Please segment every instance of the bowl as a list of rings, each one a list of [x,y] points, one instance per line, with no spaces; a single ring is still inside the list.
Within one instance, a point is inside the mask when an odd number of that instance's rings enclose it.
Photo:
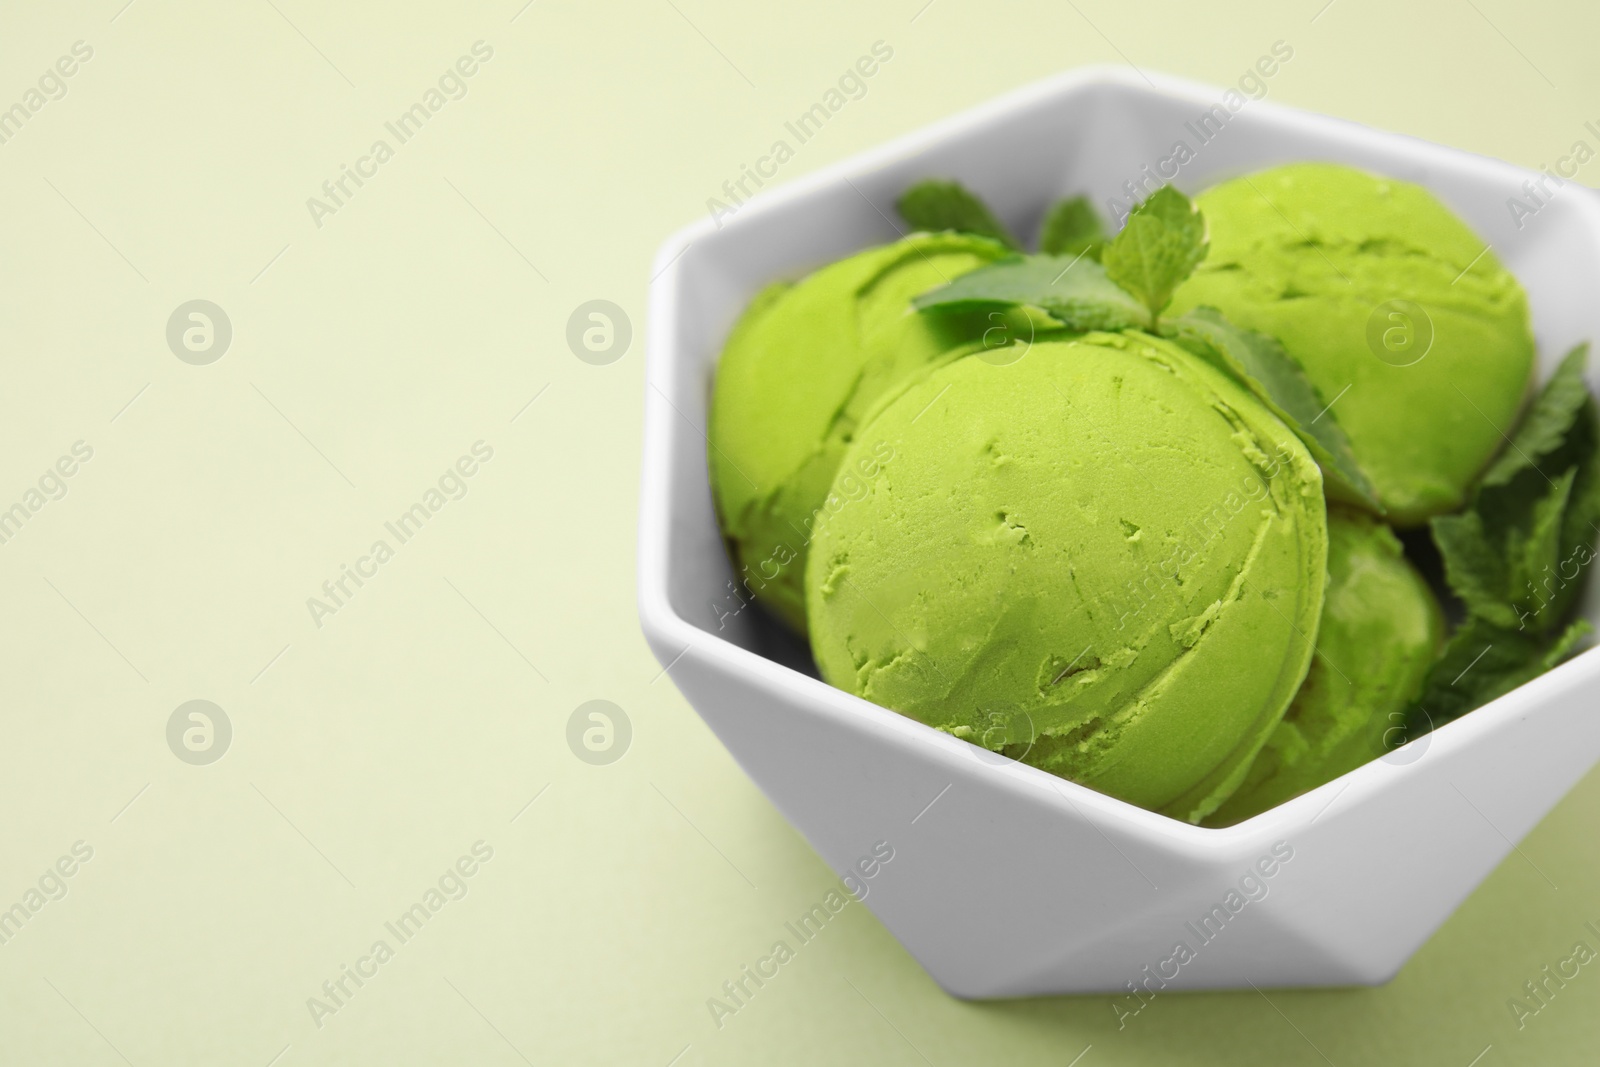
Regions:
[[[1187,193],[1275,162],[1331,160],[1423,184],[1469,221],[1529,293],[1544,374],[1571,345],[1600,335],[1600,198],[1582,187],[1475,155],[1205,86],[1110,67],[1064,73],[735,205],[675,234],[659,250],[650,296],[637,592],[644,634],[664,669],[754,782],[945,991],[966,999],[1109,991],[1124,1019],[1162,990],[1256,986],[1322,986],[1384,983],[1600,756],[1600,721],[1591,704],[1600,678],[1600,649],[1586,652],[1509,694],[1317,789],[1231,828],[1207,829],[1180,823],[990,753],[821,682],[804,646],[740,596],[714,514],[708,481],[705,428],[711,375],[725,336],[744,304],[760,287],[898,236],[893,203],[905,186],[924,177],[954,177],[980,193],[1014,232],[1031,233],[1055,198],[1086,191],[1101,208],[1166,177]],[[1176,141],[1191,149],[1178,167]],[[1600,618],[1592,593],[1583,610]]]

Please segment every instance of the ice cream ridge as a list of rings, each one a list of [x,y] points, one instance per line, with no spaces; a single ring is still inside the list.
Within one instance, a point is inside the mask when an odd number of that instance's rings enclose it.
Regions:
[[[984,314],[918,314],[910,307],[910,298],[1008,254],[1007,246],[995,240],[963,233],[916,234],[830,264],[796,283],[772,285],[753,300],[727,341],[715,378],[708,432],[712,492],[741,588],[792,627],[804,630],[803,574],[814,525],[824,508],[842,457],[868,407],[891,385],[962,344],[995,342],[997,321]],[[876,461],[866,460],[858,477],[876,470]]]
[[[819,523],[805,578],[813,652],[829,683],[970,741],[1139,805],[1193,822],[1210,813],[1235,790],[1306,676],[1323,597],[1327,539],[1322,477],[1305,446],[1245,388],[1173,343],[1134,331],[1040,339],[1014,364],[962,358],[937,368],[887,402],[845,451],[841,470],[882,451],[894,454],[866,493]]]

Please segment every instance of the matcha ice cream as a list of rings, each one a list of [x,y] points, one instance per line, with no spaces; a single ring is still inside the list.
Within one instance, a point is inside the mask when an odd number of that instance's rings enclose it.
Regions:
[[[728,340],[716,373],[708,434],[712,489],[725,534],[735,558],[738,582],[778,616],[802,631],[805,624],[802,581],[813,526],[864,413],[886,390],[966,341],[1001,338],[1017,315],[919,314],[910,308],[909,299],[1009,253],[999,242],[957,233],[921,234],[868,250],[822,268],[796,284],[771,286],[750,305]],[[870,477],[876,462],[857,471],[857,477]]]
[[[842,471],[885,451],[894,456],[860,496],[819,522],[805,578],[811,638],[818,665],[830,683],[952,734],[1139,805],[1195,822],[1232,794],[1305,677],[1323,599],[1327,534],[1321,474],[1303,444],[1245,388],[1172,343],[1133,332],[1039,340],[1020,361],[1003,366],[970,356],[941,365],[885,403],[844,452]]]
[[[1328,516],[1328,581],[1315,655],[1302,688],[1250,768],[1242,785],[1207,822],[1212,825],[1232,825],[1325,783],[1385,753],[1392,742],[1405,739],[1404,712],[1420,692],[1443,639],[1443,621],[1439,606],[1421,574],[1404,558],[1400,542],[1386,525],[1357,513],[1333,509]]]
[[[1215,306],[1233,323],[1277,338],[1331,403],[1392,521],[1409,525],[1460,506],[1473,479],[1487,465],[1510,431],[1529,388],[1535,358],[1525,292],[1479,236],[1422,187],[1333,164],[1298,162],[1224,182],[1196,198],[1211,230],[1210,255],[1174,296],[1173,314],[1201,305]]]

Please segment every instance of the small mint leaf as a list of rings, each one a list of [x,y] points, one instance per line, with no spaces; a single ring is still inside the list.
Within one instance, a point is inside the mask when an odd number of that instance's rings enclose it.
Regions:
[[[1413,733],[1449,721],[1533,679],[1566,658],[1593,629],[1585,619],[1569,620],[1595,555],[1596,523],[1600,521],[1600,413],[1583,377],[1587,345],[1570,351],[1525,414],[1504,454],[1487,470],[1464,513],[1436,518],[1429,525],[1444,563],[1446,581],[1470,613],[1446,645],[1407,721]]]
[[[1539,581],[1547,575],[1554,575],[1563,555],[1561,541],[1562,521],[1571,497],[1571,491],[1578,471],[1575,466],[1554,480],[1548,492],[1534,503],[1526,531],[1513,528],[1508,539],[1510,569],[1514,579],[1521,579],[1524,584],[1520,587],[1514,585],[1509,594],[1513,601],[1524,600],[1524,588],[1536,588]]]
[[[1587,569],[1594,557],[1596,523],[1600,521],[1600,424],[1583,376],[1586,348],[1581,346],[1568,355],[1529,407],[1504,454],[1488,469],[1463,513],[1435,518],[1430,525],[1444,564],[1446,581],[1472,614],[1492,624],[1549,633],[1564,623],[1582,589]]]
[[[1133,210],[1120,233],[1104,248],[1101,259],[1111,280],[1139,299],[1155,318],[1165,309],[1177,287],[1189,277],[1208,252],[1208,239],[1204,219],[1192,202],[1169,184],[1163,187]]]
[[[1082,253],[1077,257],[1053,256],[1014,256],[985,266],[960,277],[948,285],[917,297],[912,304],[919,310],[1022,305],[1040,308],[1071,330],[1115,330],[1150,327],[1149,313],[1128,293],[1110,281],[1101,265]]]
[[[1073,256],[1086,252],[1090,257],[1097,259],[1105,240],[1103,223],[1088,197],[1080,195],[1058,201],[1047,215],[1040,232],[1039,249],[1042,254]]]
[[[1506,694],[1559,664],[1575,651],[1580,641],[1594,630],[1586,620],[1578,619],[1552,640],[1531,631],[1501,628],[1473,616],[1452,634],[1424,684],[1423,692],[1407,712],[1405,736],[1414,738]]]
[[[1508,562],[1503,552],[1491,543],[1481,516],[1470,510],[1464,513],[1437,517],[1430,524],[1433,539],[1444,563],[1446,582],[1472,616],[1493,625],[1512,630],[1518,627],[1517,613],[1509,602],[1508,591],[1510,584]]]
[[[1565,356],[1547,384],[1540,392],[1518,426],[1507,447],[1483,475],[1481,485],[1489,488],[1507,484],[1521,472],[1536,467],[1538,460],[1559,448],[1576,422],[1579,412],[1591,397],[1583,377],[1589,346],[1585,343],[1574,348]]]
[[[915,230],[934,232],[953,230],[992,238],[1015,250],[1020,248],[1017,242],[993,214],[984,202],[958,182],[929,178],[912,186],[902,194],[897,203],[898,212]]]
[[[1564,450],[1573,457],[1576,473],[1562,526],[1561,541],[1565,554],[1558,569],[1560,579],[1581,586],[1580,574],[1592,557],[1597,535],[1600,531],[1600,410],[1591,397],[1580,409],[1564,445]]]

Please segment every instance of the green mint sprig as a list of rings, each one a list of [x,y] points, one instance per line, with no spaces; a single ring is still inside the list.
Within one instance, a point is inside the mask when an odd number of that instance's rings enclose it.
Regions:
[[[1472,615],[1501,628],[1548,633],[1559,626],[1576,597],[1595,539],[1594,523],[1600,519],[1600,419],[1583,378],[1588,346],[1579,346],[1567,355],[1531,405],[1506,448],[1481,479],[1466,510],[1434,519],[1430,528],[1445,565],[1447,582]]]
[[[1568,657],[1592,628],[1586,620],[1571,621],[1553,640],[1528,631],[1506,630],[1473,617],[1450,636],[1424,684],[1423,693],[1407,712],[1404,728],[1396,740],[1410,740],[1474,710],[1541,675]]]
[[[1600,515],[1600,411],[1583,378],[1589,347],[1583,344],[1569,352],[1527,411],[1500,457],[1486,470],[1464,511],[1431,520],[1431,533],[1444,564],[1446,583],[1464,606],[1468,615],[1446,646],[1410,712],[1408,725],[1417,731],[1449,721],[1513,689],[1562,661],[1591,629],[1586,620],[1571,618],[1593,560]]]
[[[1045,254],[1009,257],[969,273],[914,300],[916,309],[969,309],[1028,305],[1044,311],[1068,329],[1077,331],[1138,329],[1168,337],[1245,385],[1302,439],[1325,472],[1332,496],[1383,513],[1374,488],[1355,458],[1336,416],[1300,367],[1271,337],[1231,325],[1217,310],[1201,307],[1169,321],[1159,319],[1175,291],[1203,260],[1209,247],[1205,219],[1186,196],[1167,185],[1137,207],[1115,239],[1095,244],[1100,222],[1084,197],[1059,202],[1048,216],[1041,241]]]
[[[1009,257],[961,276],[949,284],[914,299],[913,306],[919,310],[972,310],[986,306],[1030,306],[1040,308],[1072,331],[1146,329],[1152,324],[1146,307],[1110,280],[1102,265],[1082,254],[1076,257],[1042,255]]]

